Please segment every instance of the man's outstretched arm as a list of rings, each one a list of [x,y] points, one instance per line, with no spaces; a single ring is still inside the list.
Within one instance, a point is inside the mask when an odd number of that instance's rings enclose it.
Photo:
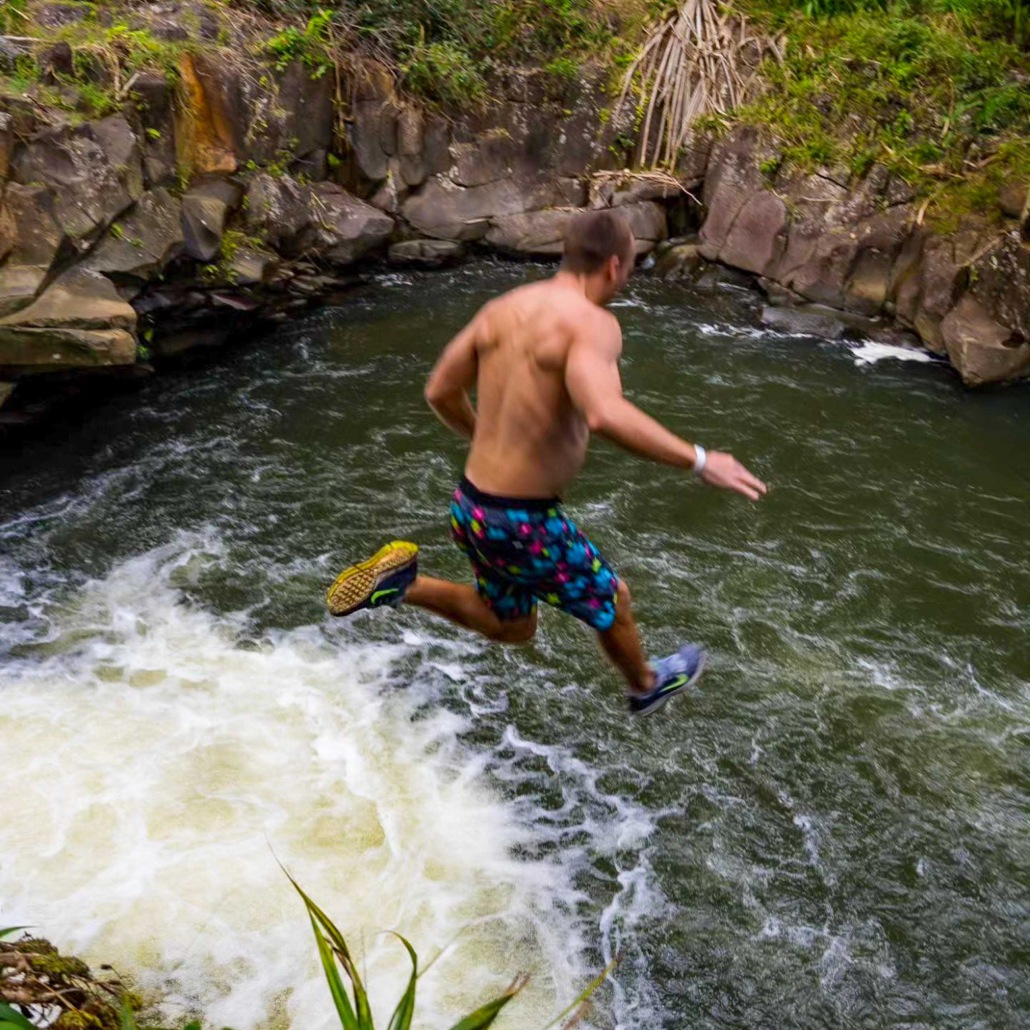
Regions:
[[[566,385],[574,403],[582,414],[592,432],[639,456],[679,468],[694,469],[698,456],[695,446],[677,436],[624,397],[618,363],[622,347],[620,330],[613,320],[597,335],[585,335],[576,341],[570,349],[566,365]],[[736,491],[754,501],[767,493],[767,487],[729,453],[710,451],[700,477],[706,484]]]
[[[424,393],[426,401],[440,420],[458,434],[471,439],[475,431],[476,415],[469,393],[475,384],[477,371],[476,339],[482,315],[478,315],[450,341],[438,360],[428,379]]]

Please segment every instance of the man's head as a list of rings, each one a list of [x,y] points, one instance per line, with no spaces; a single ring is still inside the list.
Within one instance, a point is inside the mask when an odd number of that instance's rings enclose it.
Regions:
[[[562,270],[592,281],[594,298],[598,303],[606,303],[625,285],[633,269],[635,250],[635,240],[627,220],[619,211],[610,209],[582,211],[570,219],[565,229]]]

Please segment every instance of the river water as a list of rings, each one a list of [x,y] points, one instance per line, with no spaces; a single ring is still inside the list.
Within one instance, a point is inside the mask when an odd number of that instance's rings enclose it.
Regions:
[[[488,296],[545,270],[486,262],[441,275],[381,276],[363,298],[301,320],[253,346],[165,376],[3,456],[0,504],[0,926],[24,922],[95,962],[111,962],[162,1003],[168,1019],[202,1011],[214,1026],[329,1028],[332,1010],[302,909],[276,862],[281,861],[353,939],[384,1018],[406,975],[401,948],[381,930],[405,932],[425,960],[445,950],[420,983],[423,1026],[444,1027],[521,971],[533,978],[499,1027],[541,1028],[615,952],[623,956],[615,982],[600,993],[588,1024],[600,1028],[1018,1028],[1030,1021],[1030,418],[1028,389],[968,395],[943,366],[757,329],[753,299],[730,282],[708,292],[638,278],[615,308],[626,329],[626,392],[679,432],[742,457],[773,489],[756,507],[598,444],[568,504],[632,586],[645,636],[657,654],[698,638],[713,654],[699,693],[633,722],[587,631],[548,611],[529,649],[494,649],[415,610],[368,613],[341,624],[323,615],[323,590],[339,568],[398,536],[420,542],[426,571],[464,578],[464,559],[449,543],[445,512],[463,451],[422,406],[421,383],[441,345]]]

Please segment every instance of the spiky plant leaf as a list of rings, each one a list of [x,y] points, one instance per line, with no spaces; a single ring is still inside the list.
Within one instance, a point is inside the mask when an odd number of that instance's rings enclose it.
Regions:
[[[337,1001],[337,1008],[343,1022],[344,1030],[375,1030],[370,1007],[365,989],[344,937],[332,921],[303,890],[281,863],[281,868],[304,902],[316,933],[323,965],[335,1001],[339,998],[347,1003],[344,1009]],[[333,953],[338,959],[351,983],[354,999],[353,1007],[331,959]],[[329,972],[330,966],[338,980],[340,991],[338,992]],[[322,950],[327,946],[330,951],[330,960],[328,964]]]
[[[621,955],[617,955],[587,986],[569,1006],[544,1027],[544,1030],[550,1030],[569,1016],[573,1017],[566,1026],[571,1026],[577,1021],[590,998],[607,978],[621,960]]]
[[[0,929],[0,939],[1,939],[17,931],[29,929],[29,926],[12,926],[4,929]]]
[[[450,1030],[483,1030],[492,1024],[506,1004],[521,991],[528,981],[528,977],[520,977],[515,980],[504,993],[468,1015],[458,1023],[453,1026]]]
[[[418,975],[418,962],[416,953],[408,940],[398,933],[394,933],[406,949],[412,962],[412,970],[407,987],[394,1012],[389,1024],[388,1030],[410,1030],[414,1012],[416,987]]]
[[[347,992],[346,987],[337,967],[335,953],[330,943],[322,932],[313,914],[309,914],[318,949],[320,959],[343,1030],[363,1030]]]
[[[137,1025],[133,1011],[127,1000],[123,997],[119,1014],[119,1023],[121,1030],[138,1030]]]
[[[26,1017],[6,1003],[0,1000],[0,1030],[36,1030]]]

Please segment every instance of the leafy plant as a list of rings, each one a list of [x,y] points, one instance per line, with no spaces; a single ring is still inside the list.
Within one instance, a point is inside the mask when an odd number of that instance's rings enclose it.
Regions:
[[[479,104],[485,99],[487,91],[485,79],[461,48],[449,42],[421,43],[413,49],[403,68],[407,82],[413,90],[446,103],[457,104],[468,103]]]
[[[322,966],[343,1030],[375,1030],[367,992],[344,936],[329,918],[287,872],[288,878],[304,902],[316,941]],[[502,993],[467,1015],[452,1026],[450,1030],[486,1030],[510,1001],[524,988],[528,978],[520,976]],[[411,971],[407,985],[389,1021],[388,1030],[410,1030],[415,1011],[417,981],[419,977],[418,957],[410,942],[399,934],[394,934],[406,950],[411,961]],[[569,1007],[552,1020],[544,1030],[549,1030],[568,1018],[565,1027],[570,1027],[582,1017],[591,996],[601,985],[617,963],[617,958],[591,982]]]
[[[295,60],[301,60],[312,72],[312,77],[318,79],[332,67],[332,56],[329,49],[331,41],[330,25],[334,16],[334,12],[319,8],[307,21],[303,28],[291,25],[269,39],[266,45],[268,51],[274,57],[277,70],[282,71]]]

